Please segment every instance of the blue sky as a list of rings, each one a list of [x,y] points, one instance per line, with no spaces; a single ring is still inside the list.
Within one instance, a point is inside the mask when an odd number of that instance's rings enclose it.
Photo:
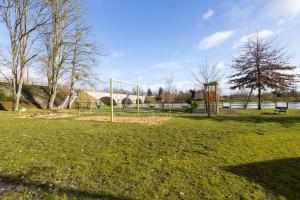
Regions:
[[[288,51],[296,56],[291,61],[296,64],[300,64],[300,0],[243,0],[228,0],[224,1],[210,0],[95,0],[85,0],[84,4],[88,10],[86,17],[88,22],[92,27],[94,38],[102,42],[109,55],[104,58],[99,66],[103,79],[107,81],[110,77],[139,83],[146,87],[156,90],[159,85],[164,86],[166,77],[173,76],[176,86],[180,89],[194,88],[193,79],[190,73],[197,70],[197,65],[207,58],[210,64],[218,63],[218,68],[223,75],[223,92],[229,92],[226,78],[231,72],[229,65],[232,57],[238,50],[238,46],[255,32],[258,31],[262,37],[275,37],[286,46]]]
[[[275,37],[286,46],[287,50],[296,56],[291,60],[295,64],[300,64],[300,0],[294,0],[193,0],[81,0],[87,9],[85,16],[87,22],[91,27],[91,36],[93,40],[101,42],[107,54],[101,61],[95,69],[101,76],[102,80],[106,82],[111,78],[141,83],[144,88],[150,87],[155,90],[164,85],[166,77],[173,76],[177,89],[184,89],[194,88],[192,72],[197,70],[197,65],[207,58],[209,63],[216,64],[223,75],[222,86],[224,94],[229,92],[226,78],[231,72],[229,65],[233,55],[237,55],[238,46],[255,32],[258,31],[262,37]],[[0,30],[0,44],[3,35]]]

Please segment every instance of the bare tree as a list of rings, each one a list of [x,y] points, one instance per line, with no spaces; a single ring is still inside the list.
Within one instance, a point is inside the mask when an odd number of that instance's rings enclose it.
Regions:
[[[261,98],[262,90],[269,88],[275,89],[284,90],[293,86],[295,82],[295,76],[292,71],[297,67],[288,63],[291,56],[286,53],[284,48],[277,46],[274,39],[269,40],[261,39],[257,33],[255,40],[251,39],[241,47],[240,55],[233,59],[232,67],[236,72],[230,78],[230,83],[234,85],[230,89],[241,89],[246,88],[250,89],[250,93],[246,101],[246,105],[251,94],[254,90],[258,89],[258,109],[261,109]]]
[[[1,20],[5,25],[8,31],[10,40],[9,53],[10,57],[7,61],[7,65],[11,71],[11,77],[6,77],[11,86],[13,93],[13,110],[19,110],[19,105],[24,79],[24,70],[29,64],[39,53],[32,50],[39,36],[36,31],[40,27],[44,25],[47,21],[44,14],[45,7],[41,0],[2,0],[0,6],[0,12]]]
[[[166,77],[164,90],[163,95],[164,102],[170,103],[170,102],[174,101],[176,96],[175,93],[175,87],[173,79],[173,78],[172,74],[171,76]]]
[[[69,109],[72,107],[72,103],[78,92],[76,90],[76,86],[81,85],[93,85],[94,83],[99,81],[97,74],[92,72],[93,67],[95,66],[97,61],[96,56],[100,56],[100,49],[98,45],[94,42],[88,40],[89,29],[84,23],[81,18],[81,14],[79,11],[78,14],[75,25],[74,32],[72,33],[70,43],[71,55],[69,67],[69,85],[70,89],[69,94],[67,98],[67,105]]]
[[[195,85],[202,88],[204,84],[207,84],[214,81],[218,81],[220,78],[220,73],[217,69],[217,64],[213,65],[209,65],[206,59],[204,63],[198,65],[198,71],[194,72],[192,72],[192,74],[194,78]]]
[[[73,30],[73,26],[77,18],[76,13],[80,6],[78,0],[45,0],[47,7],[48,14],[50,19],[48,24],[40,29],[43,39],[43,43],[45,47],[46,52],[42,59],[46,69],[47,79],[48,80],[49,98],[47,108],[52,110],[54,107],[54,102],[56,97],[59,80],[63,77],[68,70],[66,64],[72,53],[70,49],[70,38]]]

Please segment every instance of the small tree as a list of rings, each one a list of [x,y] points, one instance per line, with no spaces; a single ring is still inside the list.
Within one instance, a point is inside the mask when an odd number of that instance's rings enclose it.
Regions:
[[[178,103],[185,103],[187,98],[189,98],[191,96],[190,92],[185,91],[187,92],[180,91],[176,94],[175,101]]]
[[[149,88],[147,91],[147,96],[149,97],[153,95],[152,90]]]
[[[275,40],[267,40],[260,38],[258,34],[255,39],[251,39],[241,47],[241,50],[239,55],[233,59],[232,68],[236,71],[230,78],[230,83],[234,85],[230,89],[245,88],[251,89],[250,90],[249,98],[253,90],[258,90],[258,109],[261,109],[261,100],[262,90],[269,88],[283,90],[287,89],[294,85],[295,81],[295,76],[292,71],[297,67],[288,63],[291,57],[286,53],[284,48],[280,48],[275,44]],[[247,106],[248,97],[245,104]]]
[[[198,67],[198,71],[193,73],[194,79],[195,79],[195,83],[198,87],[203,88],[203,91],[205,91],[205,88],[213,83],[217,83],[219,80],[221,76],[220,77],[220,73],[217,69],[217,64],[213,65],[208,65],[208,63],[206,59],[205,62],[203,64],[199,64]],[[208,116],[210,116],[211,108],[211,104],[208,102],[210,101],[205,101],[206,112],[208,113]]]
[[[70,37],[70,42],[69,42],[71,53],[70,57],[70,61],[67,66],[69,73],[69,84],[70,90],[67,99],[68,100],[67,105],[69,109],[72,107],[72,103],[77,92],[75,88],[77,84],[84,85],[93,85],[94,82],[98,80],[97,76],[92,72],[92,68],[96,65],[96,55],[100,55],[99,47],[92,42],[88,40],[89,28],[86,26],[81,18],[81,12],[78,11],[76,19],[74,24],[74,28],[73,32]]]
[[[207,84],[214,81],[218,81],[220,78],[220,73],[217,69],[217,65],[209,65],[206,58],[205,62],[198,65],[198,69],[196,72],[192,72],[192,76],[193,74],[195,84],[199,87],[202,88],[204,84]]]
[[[190,90],[191,96],[186,99],[186,103],[190,104],[190,108],[188,109],[192,112],[191,113],[198,107],[198,105],[195,99],[195,92],[196,94],[195,90]]]
[[[159,87],[157,97],[156,95],[156,100],[159,101],[163,101],[163,99],[164,91],[162,87]]]
[[[175,87],[173,81],[173,76],[170,76],[166,78],[164,91],[163,96],[164,102],[165,102],[169,103],[174,101],[175,99]]]

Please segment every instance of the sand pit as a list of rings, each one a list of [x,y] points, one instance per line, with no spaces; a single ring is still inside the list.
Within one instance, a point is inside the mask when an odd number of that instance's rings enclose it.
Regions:
[[[33,113],[35,114],[21,116],[17,118],[31,118],[48,119],[59,119],[73,117],[73,115],[68,113],[45,113],[47,114],[43,113]]]
[[[138,117],[120,116],[114,116],[114,122],[128,123],[139,124],[161,124],[167,122],[169,119],[170,121],[170,117],[157,117],[159,116],[151,117]],[[109,121],[111,120],[110,116],[89,116],[85,117],[77,118],[77,120],[83,120],[100,121]]]

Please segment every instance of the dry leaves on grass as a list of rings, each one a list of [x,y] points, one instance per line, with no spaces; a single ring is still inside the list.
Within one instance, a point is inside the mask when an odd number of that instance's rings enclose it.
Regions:
[[[73,117],[73,115],[68,113],[49,113],[45,114],[37,113],[33,113],[35,114],[27,115],[19,116],[18,118],[26,119],[27,118],[31,118],[48,119],[57,119],[66,118]]]

